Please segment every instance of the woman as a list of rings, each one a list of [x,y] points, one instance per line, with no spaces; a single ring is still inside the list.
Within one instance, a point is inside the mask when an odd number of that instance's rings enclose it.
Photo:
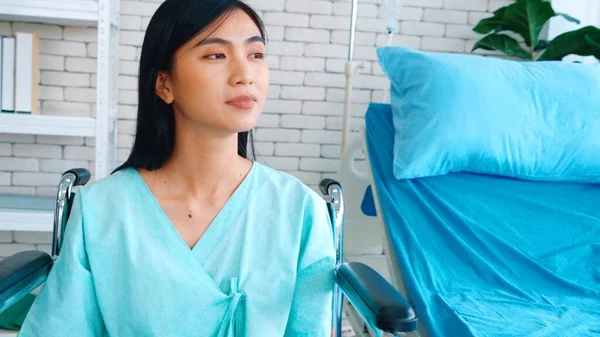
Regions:
[[[110,176],[80,189],[76,196],[65,234],[65,243],[44,287],[29,313],[19,336],[119,336],[330,336],[334,257],[331,230],[324,200],[291,176],[249,160],[246,149],[249,135],[265,103],[269,83],[265,52],[265,32],[257,13],[239,0],[166,0],[151,19],[145,36],[140,63],[138,123],[135,142],[130,158]]]

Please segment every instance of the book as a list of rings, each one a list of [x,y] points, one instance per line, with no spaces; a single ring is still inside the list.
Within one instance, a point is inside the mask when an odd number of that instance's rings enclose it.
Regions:
[[[15,112],[19,113],[38,114],[38,103],[39,63],[39,37],[37,34],[16,32],[16,49],[15,80]]]
[[[16,41],[15,37],[9,36],[2,36],[2,51],[1,90],[1,110],[4,112],[14,112],[15,94],[15,53]]]

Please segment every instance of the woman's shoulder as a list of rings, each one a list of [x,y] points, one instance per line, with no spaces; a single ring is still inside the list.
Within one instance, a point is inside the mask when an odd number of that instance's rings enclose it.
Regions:
[[[115,172],[110,175],[91,182],[80,188],[77,192],[85,197],[85,199],[92,200],[95,202],[101,202],[107,200],[111,200],[118,199],[118,196],[129,192],[130,187],[135,178],[137,172],[134,168],[128,167]]]
[[[268,204],[277,205],[278,213],[287,213],[295,221],[302,218],[308,227],[312,226],[310,220],[316,217],[327,216],[327,203],[322,195],[293,175],[287,172],[271,168],[262,164],[260,168],[266,178],[262,178],[266,181],[258,186],[260,197],[255,199],[261,204],[265,204],[263,200],[270,200]]]
[[[308,198],[313,201],[324,201],[324,199],[314,190],[295,176],[287,172],[269,167],[268,164],[263,164],[256,162],[255,165],[257,165],[267,183],[271,188],[289,196],[291,194],[300,197]]]

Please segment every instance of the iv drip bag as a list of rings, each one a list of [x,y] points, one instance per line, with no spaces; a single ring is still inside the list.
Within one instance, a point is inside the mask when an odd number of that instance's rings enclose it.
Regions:
[[[401,0],[382,0],[383,3],[381,7],[382,13],[382,17],[386,20],[386,24],[387,34],[391,34],[395,32],[397,28],[397,24],[399,15],[400,5]]]

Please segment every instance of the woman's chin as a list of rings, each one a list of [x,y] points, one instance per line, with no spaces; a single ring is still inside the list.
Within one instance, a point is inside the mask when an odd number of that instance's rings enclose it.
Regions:
[[[250,131],[256,127],[256,120],[251,120],[253,121],[243,121],[245,122],[240,121],[231,126],[230,129],[231,131],[237,133]]]
[[[243,132],[251,130],[256,127],[259,114],[253,114],[249,114],[245,116],[231,116],[229,123],[231,129],[237,132]]]

